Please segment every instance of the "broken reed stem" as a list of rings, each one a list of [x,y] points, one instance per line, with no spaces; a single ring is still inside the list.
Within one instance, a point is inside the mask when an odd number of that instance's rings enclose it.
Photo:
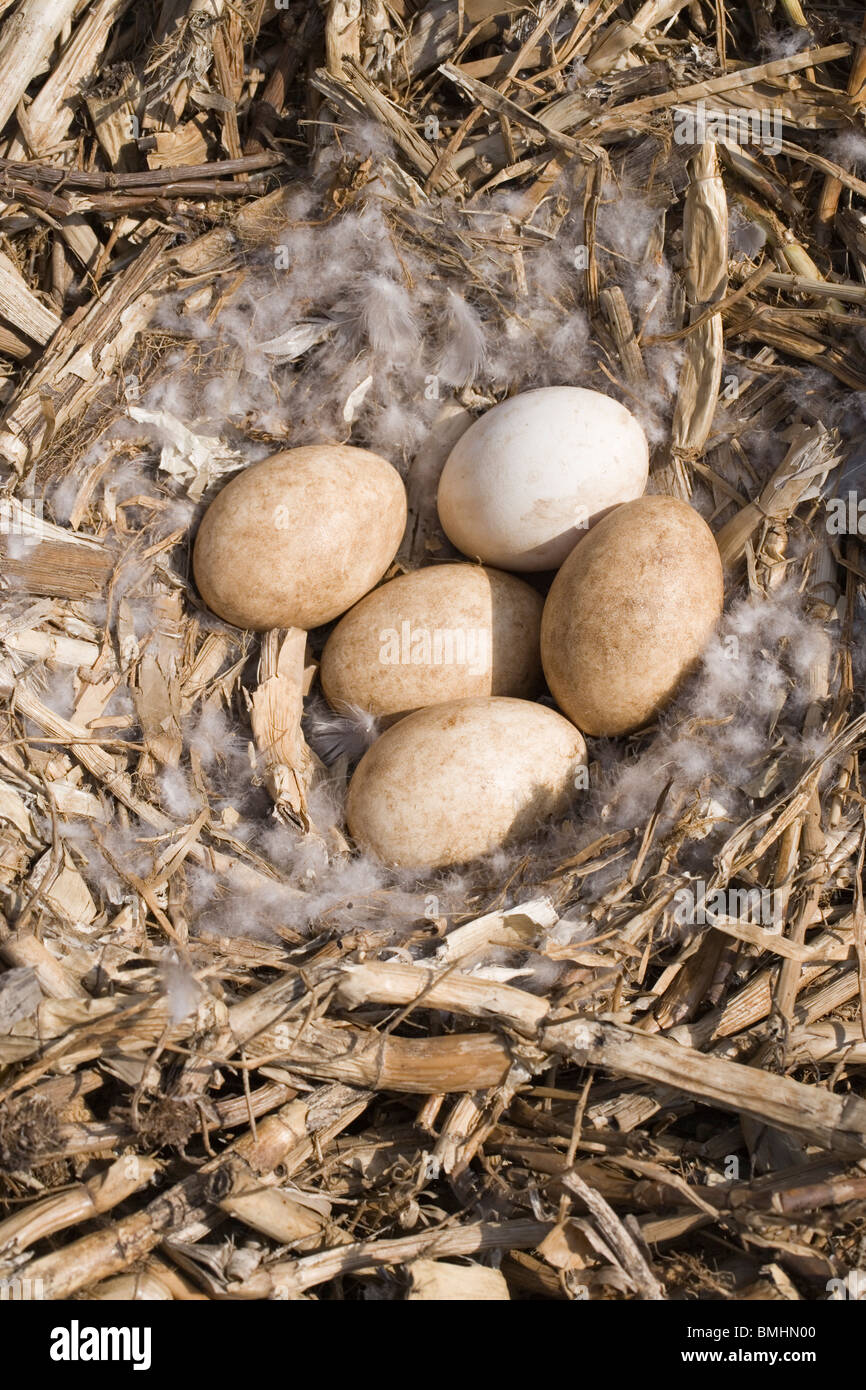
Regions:
[[[749,540],[766,521],[786,521],[797,508],[804,493],[839,464],[838,435],[819,423],[812,427],[801,426],[785,457],[761,492],[757,501],[749,503],[718,532],[717,541],[724,565],[729,569],[743,557]]]
[[[105,1214],[126,1200],[135,1192],[149,1185],[159,1171],[159,1164],[154,1160],[129,1154],[113,1162],[103,1173],[58,1194],[45,1197],[0,1222],[0,1266],[32,1245],[60,1231]]]
[[[294,1261],[280,1261],[258,1271],[247,1280],[228,1285],[229,1296],[247,1298],[294,1298],[339,1276],[358,1270],[411,1263],[419,1254],[429,1258],[444,1259],[502,1249],[531,1249],[537,1246],[551,1229],[552,1223],[524,1219],[495,1223],[479,1223],[465,1228],[445,1227],[387,1240],[370,1240],[319,1253]]]
[[[556,1252],[594,1236],[581,1272],[593,1296],[707,1295],[702,1225],[748,1223],[745,1287],[766,1296],[772,1248],[806,1297],[855,1252],[850,1212],[798,1229],[809,1260],[780,1240],[779,1213],[858,1202],[864,1126],[854,1070],[865,1063],[866,958],[859,773],[853,614],[863,568],[856,536],[829,537],[818,491],[842,450],[812,422],[844,415],[844,391],[866,390],[866,363],[854,332],[866,294],[866,239],[858,209],[866,181],[817,150],[825,130],[857,126],[866,48],[832,44],[759,65],[723,3],[595,0],[573,12],[559,0],[540,14],[495,12],[491,0],[442,1],[407,12],[332,2],[301,17],[204,1],[162,7],[153,36],[133,24],[123,0],[79,2],[31,65],[20,16],[53,30],[63,5],[1,2],[0,71],[17,39],[0,176],[6,207],[0,285],[2,453],[26,497],[0,502],[4,576],[12,591],[2,681],[10,717],[0,767],[0,1057],[0,1152],[19,1160],[7,1120],[46,1104],[54,1119],[26,1154],[39,1184],[0,1226],[0,1257],[20,1271],[35,1242],[52,1297],[196,1299],[299,1297],[333,1279],[409,1263],[413,1298],[455,1287],[448,1256],[537,1245],[537,1256],[505,1258],[497,1287],[556,1297],[571,1286]],[[248,846],[254,823],[228,799],[189,723],[238,710],[249,692],[258,765],[281,819],[303,829],[312,759],[298,726],[308,679],[301,634],[267,633],[248,693],[247,646],[201,628],[186,600],[185,523],[153,540],[138,523],[173,505],[177,489],[133,446],[88,464],[87,450],[124,406],[126,373],[188,348],[207,390],[224,351],[196,356],[198,329],[255,286],[296,210],[306,139],[323,193],[309,226],[372,209],[382,216],[410,296],[422,244],[433,284],[462,274],[467,301],[536,333],[535,251],[570,254],[583,206],[587,272],[543,291],[544,343],[552,316],[588,310],[598,386],[618,380],[623,398],[658,396],[663,344],[680,341],[684,358],[672,437],[653,483],[688,498],[694,471],[735,518],[719,537],[733,564],[744,558],[754,605],[798,586],[811,627],[798,745],[824,750],[806,768],[786,746],[792,705],[775,712],[760,775],[742,787],[754,814],[726,826],[713,886],[774,883],[780,931],[716,910],[699,940],[680,939],[671,918],[699,837],[725,824],[711,791],[667,828],[661,806],[632,831],[601,834],[577,853],[523,861],[508,880],[467,872],[464,890],[435,884],[431,909],[389,881],[309,915],[331,887],[317,861],[301,891]],[[478,411],[533,380],[478,378],[445,398],[409,469],[410,521],[400,559],[409,569],[443,556],[434,495],[443,460]],[[777,110],[787,126],[780,156],[724,138],[683,149],[676,123],[716,93],[721,117],[736,103]],[[28,515],[32,470],[49,506],[59,471],[83,471],[66,527]],[[728,292],[727,200],[768,244],[762,263],[734,260]],[[739,1151],[741,1121],[765,1176],[753,1183],[717,1184],[718,1154]],[[767,485],[750,436],[777,434],[793,421],[798,431],[783,467]],[[614,237],[621,195],[653,210],[644,253]],[[143,1194],[159,1159],[113,1156],[150,1145],[183,1177],[160,1201]],[[179,822],[161,799],[160,781],[190,774],[197,808]],[[89,824],[124,897],[109,901],[81,849]],[[676,87],[679,59],[696,40],[710,61],[719,60],[708,81]],[[681,250],[669,334],[649,331],[667,306],[648,297]],[[747,368],[738,396],[716,412],[725,352]],[[773,1154],[821,1145],[792,1187]],[[778,1077],[780,1020],[788,1064],[822,1068],[815,1085]],[[329,1151],[330,1137],[360,1117],[374,1092],[384,1097],[365,1129]],[[290,368],[302,397],[328,365],[315,353]],[[544,988],[515,989],[481,973],[488,967],[532,972]],[[408,1223],[432,1201],[447,1220],[391,1236],[394,1212]],[[253,1147],[211,1158],[219,1130],[244,1130]],[[139,499],[117,503],[116,469],[141,471]],[[75,705],[64,719],[43,679],[73,682]],[[559,1221],[529,1221],[527,1191],[559,1205]],[[152,621],[132,658],[130,607],[143,601]],[[119,852],[106,822],[153,860],[150,873]],[[474,1221],[492,1172],[500,1221]],[[359,122],[380,132],[361,158],[345,128]],[[257,1234],[228,1264],[229,1220]],[[716,1132],[695,1147],[690,1112],[700,1104]],[[846,565],[847,609],[836,623],[836,561]],[[261,899],[287,907],[263,940]],[[494,1272],[472,1264],[458,1271],[475,1293]],[[191,1145],[160,1144],[162,1111]],[[192,905],[202,883],[212,885],[213,923]],[[199,1002],[179,1024],[171,1021],[187,986]],[[591,1102],[576,1068],[605,1074]],[[780,0],[787,20],[806,28],[800,0]],[[661,1240],[671,1256],[654,1269],[645,1247]],[[493,190],[507,189],[508,215],[491,216]],[[86,1160],[88,1181],[51,1193]],[[104,1120],[111,1087],[130,1108]],[[129,694],[130,712],[117,723],[109,702]],[[834,376],[823,406],[818,368]],[[145,569],[129,590],[128,558]],[[802,576],[794,567],[813,528]]]
[[[40,71],[57,37],[72,18],[77,6],[77,0],[21,0],[12,15],[4,20],[0,34],[0,130],[4,127],[15,111],[35,75]]]
[[[692,1052],[660,1038],[632,1032],[591,1018],[557,1023],[546,1002],[514,988],[452,974],[437,979],[421,968],[386,965],[348,965],[338,972],[338,998],[348,1009],[372,1002],[402,1006],[423,1000],[420,1007],[443,1009],[487,1020],[495,1018],[520,1033],[543,1054],[558,1054],[581,1066],[594,1065],[641,1080],[664,1084],[707,1102],[789,1130],[825,1147],[851,1156],[866,1157],[866,1101],[853,1097],[838,1097],[813,1086],[767,1074],[743,1065]]]
[[[27,1265],[27,1279],[40,1282],[43,1297],[50,1301],[64,1299],[81,1289],[101,1281],[137,1263],[167,1236],[206,1216],[210,1207],[207,1195],[218,1181],[215,1174],[239,1160],[262,1181],[278,1166],[288,1164],[293,1150],[304,1151],[307,1145],[307,1123],[310,1107],[304,1102],[293,1100],[262,1122],[255,1137],[248,1133],[240,1137],[221,1155],[150,1202],[146,1208]],[[346,1112],[350,1118],[357,1114],[356,1108]],[[366,1098],[358,1097],[363,1106]]]
[[[674,461],[672,494],[682,496],[683,490],[676,481],[686,474],[687,459],[698,456],[708,438],[716,410],[724,360],[723,318],[719,311],[708,317],[709,308],[724,298],[727,287],[728,243],[728,217],[727,202],[715,144],[708,141],[701,144],[690,162],[684,219],[684,276],[688,313],[692,326],[685,341],[685,351],[671,433],[671,451]]]
[[[264,762],[266,785],[274,801],[277,815],[306,833],[311,827],[308,811],[308,797],[315,765],[313,756],[304,738],[301,727],[304,697],[307,687],[305,678],[307,633],[299,629],[266,632],[262,638],[257,687],[250,698],[250,716],[256,746]]]

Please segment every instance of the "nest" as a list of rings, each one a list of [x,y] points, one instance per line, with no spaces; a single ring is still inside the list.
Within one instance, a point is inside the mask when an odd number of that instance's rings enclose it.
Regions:
[[[47,1299],[819,1299],[856,1295],[866,1233],[866,915],[863,903],[863,571],[859,501],[866,283],[864,31],[854,6],[695,0],[394,3],[97,5],[21,0],[0,32],[0,401],[3,734],[0,757],[0,1282]],[[282,662],[285,633],[257,642],[206,613],[189,578],[190,535],[220,480],[254,458],[317,439],[350,440],[390,456],[406,478],[411,520],[392,575],[450,555],[432,501],[438,469],[473,415],[518,389],[579,382],[612,393],[641,415],[653,443],[652,489],[692,501],[714,528],[728,573],[728,615],[707,662],[653,729],[591,748],[591,793],[569,821],[461,871],[416,878],[369,864],[345,841],[340,799],[368,728],[326,715],[314,687],[321,634],[313,634],[302,689]]]

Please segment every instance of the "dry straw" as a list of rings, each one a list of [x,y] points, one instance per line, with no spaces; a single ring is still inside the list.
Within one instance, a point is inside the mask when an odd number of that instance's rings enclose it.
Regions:
[[[835,493],[847,506],[851,393],[866,391],[861,319],[866,287],[865,183],[831,139],[863,128],[866,45],[841,9],[783,0],[773,20],[789,56],[764,58],[768,7],[680,0],[501,6],[492,0],[302,5],[175,3],[141,13],[119,0],[0,0],[0,459],[4,605],[0,636],[0,1289],[38,1288],[46,1299],[435,1298],[820,1298],[862,1260],[866,963],[858,613],[865,571],[859,535],[829,527]],[[593,348],[586,382],[641,408],[658,389],[652,488],[693,498],[712,519],[734,602],[749,595],[759,614],[795,594],[809,616],[810,645],[747,766],[684,789],[661,757],[653,812],[578,826],[497,864],[415,886],[349,877],[328,897],[328,873],[355,868],[341,829],[313,823],[322,772],[300,725],[315,673],[303,634],[271,632],[259,640],[209,623],[186,577],[192,508],[212,483],[194,467],[190,494],[160,473],[129,405],[172,372],[241,374],[230,347],[214,363],[181,328],[233,314],[317,170],[322,190],[313,227],[371,208],[407,283],[422,252],[431,283],[458,284],[507,344],[532,322],[536,259],[581,234],[583,261],[542,296],[546,333],[579,316]],[[513,384],[488,380],[447,391],[408,470],[409,525],[397,565],[411,569],[442,553],[432,494],[443,460],[471,417]],[[306,856],[300,881],[254,840],[245,812],[212,791],[209,754],[247,759],[248,780]],[[713,738],[714,720],[677,709],[627,750],[635,768],[667,737]],[[634,198],[652,212],[644,247],[611,248],[608,228]],[[697,928],[676,918],[703,854],[707,916]],[[200,921],[200,894],[234,903],[233,931]],[[781,119],[779,141],[741,141],[744,115]],[[772,894],[771,922],[736,911],[736,893]],[[288,363],[267,365],[307,386],[307,346]],[[181,768],[197,793],[193,810],[171,797]],[[250,431],[257,451],[287,447],[285,434]],[[159,315],[172,294],[182,303],[177,333]],[[776,467],[760,451],[782,438],[788,450]],[[135,624],[134,599],[147,599],[151,630]],[[786,670],[788,633],[768,639]],[[136,484],[120,501],[114,478],[123,470]],[[720,118],[692,140],[702,109]],[[566,349],[560,379],[582,376]]]

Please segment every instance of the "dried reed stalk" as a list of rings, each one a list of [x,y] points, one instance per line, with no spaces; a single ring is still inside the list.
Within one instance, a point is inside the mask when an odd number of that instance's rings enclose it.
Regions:
[[[24,114],[19,106],[18,117],[21,134],[10,142],[7,153],[13,160],[48,156],[64,138],[74,117],[76,99],[82,86],[98,64],[111,28],[129,4],[129,0],[98,0],[82,18],[57,64]]]
[[[20,330],[35,342],[44,345],[50,340],[60,325],[61,319],[33,294],[12,261],[0,252],[0,317]]]
[[[742,558],[748,543],[759,527],[767,521],[786,521],[795,511],[805,493],[833,471],[839,462],[838,439],[821,424],[811,427],[802,427],[797,431],[785,457],[755,501],[743,508],[718,533],[717,540],[724,565],[729,568]]]
[[[645,0],[631,21],[616,21],[603,31],[591,51],[586,61],[587,68],[594,73],[603,74],[616,67],[635,45],[644,40],[651,29],[676,16],[687,4],[689,0]]]
[[[148,1186],[159,1171],[159,1165],[153,1160],[140,1158],[133,1153],[115,1162],[101,1174],[60,1194],[46,1197],[0,1223],[0,1267],[35,1243],[81,1222],[92,1220],[112,1210],[137,1191]]]
[[[5,21],[0,39],[0,130],[4,127],[15,111],[34,76],[41,70],[56,39],[71,20],[77,7],[76,0],[20,0],[12,15]]]
[[[262,1180],[281,1165],[290,1165],[292,1151],[304,1145],[308,1106],[294,1100],[259,1125],[256,1136],[246,1135],[235,1141],[222,1156],[155,1199],[140,1212],[123,1218],[111,1226],[28,1264],[27,1279],[41,1281],[42,1295],[47,1300],[63,1299],[82,1288],[106,1279],[134,1264],[153,1249],[172,1231],[180,1232],[207,1210],[206,1190],[213,1190],[222,1167],[238,1160]]]
[[[524,992],[452,974],[444,979],[430,979],[427,972],[410,966],[345,966],[339,977],[339,998],[349,1008],[371,1001],[406,1006],[422,1000],[426,1008],[443,1008],[481,1018],[498,1017],[546,1051],[566,1055],[580,1065],[595,1064],[638,1079],[667,1084],[726,1109],[732,1109],[803,1136],[820,1145],[851,1156],[866,1156],[866,1101],[830,1096],[802,1083],[772,1077],[748,1067],[689,1052],[662,1039],[646,1037],[594,1020],[559,1023],[548,1019],[549,1005]]]
[[[274,801],[277,814],[305,832],[311,828],[307,807],[307,799],[315,764],[301,730],[303,698],[309,685],[305,677],[306,633],[298,629],[290,629],[284,633],[273,631],[263,636],[259,669],[259,683],[250,700],[250,716],[257,747],[264,761],[266,783]]]
[[[772,23],[759,5],[742,25],[727,6],[662,0],[527,8],[491,0],[409,7],[345,0],[286,14],[271,4],[168,0],[144,29],[121,0],[68,5],[0,2],[3,87],[0,434],[10,496],[0,502],[6,617],[0,633],[4,733],[0,748],[0,1188],[12,1201],[0,1222],[2,1271],[44,1278],[51,1297],[179,1300],[296,1297],[344,1278],[343,1298],[381,1278],[414,1300],[456,1291],[568,1298],[579,1280],[593,1298],[718,1297],[718,1237],[731,1255],[726,1297],[823,1297],[826,1281],[856,1264],[866,1126],[860,1088],[866,984],[859,759],[866,737],[856,656],[863,563],[859,535],[827,526],[857,467],[834,479],[843,443],[815,422],[851,419],[849,392],[866,390],[866,360],[856,334],[866,283],[865,183],[827,143],[861,119],[863,48],[827,10],[820,42],[776,62],[755,62]],[[695,479],[709,493],[734,601],[742,578],[756,622],[801,594],[810,654],[797,690],[782,679],[752,766],[716,773],[690,794],[674,780],[640,822],[622,831],[619,776],[595,831],[577,821],[578,846],[543,838],[504,875],[487,863],[406,887],[351,863],[340,833],[299,853],[338,861],[332,895],[321,868],[312,895],[296,863],[285,883],[241,795],[232,798],[194,727],[229,720],[242,741],[248,699],[260,774],[282,819],[303,827],[311,757],[298,728],[309,679],[302,634],[267,633],[252,681],[249,639],[205,621],[188,586],[185,519],[163,526],[202,492],[153,467],[142,438],[113,438],[133,381],[160,386],[169,359],[208,400],[222,371],[242,385],[246,369],[220,325],[257,294],[277,243],[346,233],[337,218],[374,213],[419,311],[441,281],[466,294],[492,346],[476,377],[445,399],[407,470],[410,522],[399,561],[412,569],[445,552],[433,498],[444,457],[478,411],[533,380],[508,377],[512,335],[547,347],[559,323],[589,324],[580,380],[674,421],[654,460],[654,486],[688,498]],[[694,932],[678,922],[678,897],[701,863],[708,895],[744,885],[776,893],[773,929],[720,907]],[[276,394],[327,385],[329,344],[270,377]],[[715,759],[716,739],[739,734],[740,714],[665,729]],[[742,114],[776,113],[786,126],[781,146],[742,142]],[[699,100],[718,116],[713,141],[679,144]],[[789,456],[768,482],[759,442],[788,431]],[[187,778],[194,807],[178,818],[160,796]],[[751,1181],[719,1181],[730,1155],[764,1170]],[[500,1249],[501,1272],[447,1261]],[[628,749],[637,763],[663,750],[647,730]],[[156,1200],[145,1185],[159,1164],[175,1181]],[[781,0],[783,18],[807,32],[801,0]],[[63,494],[66,526],[40,516]],[[640,210],[619,236],[620,197]],[[728,265],[727,204],[740,220]],[[666,348],[684,354],[677,393]],[[275,412],[252,428],[267,449]],[[787,671],[785,638],[767,656]],[[748,716],[748,749],[766,710]],[[568,268],[581,236],[586,269]],[[132,499],[115,488],[137,472]]]

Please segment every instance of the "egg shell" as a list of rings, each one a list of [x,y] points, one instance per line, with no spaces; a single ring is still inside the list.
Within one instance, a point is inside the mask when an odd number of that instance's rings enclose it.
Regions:
[[[698,661],[721,614],[724,598],[722,563],[712,531],[689,504],[670,497],[650,496],[625,504],[603,519],[575,548],[554,579],[544,609],[542,624],[542,657],[546,679],[559,706],[585,734],[612,737],[646,725],[674,695],[682,681]]]
[[[540,628],[543,599],[529,584],[503,572],[466,564],[434,565],[393,579],[366,596],[343,617],[327,641],[321,658],[320,675],[324,695],[335,709],[355,705],[384,719],[427,706],[475,696],[504,695],[529,699],[541,689]]]
[[[648,480],[648,444],[640,424],[623,405],[601,393],[577,387],[549,387],[518,394],[491,409],[472,424],[453,448],[442,471],[438,492],[438,510],[443,529],[456,548],[472,558],[509,570],[541,571],[558,567],[585,533],[612,507],[641,496]]]
[[[534,832],[544,821],[567,813],[576,788],[585,786],[586,746],[578,730],[554,710],[535,703],[505,697],[470,698],[417,711],[388,728],[364,755],[351,778],[347,802],[347,823],[355,842],[388,864],[403,868],[439,867],[469,861]]]
[[[204,601],[219,616],[238,627],[259,630],[294,627],[308,630],[341,615],[379,581],[396,554],[406,523],[406,494],[401,478],[391,464],[374,453],[351,446],[327,444],[302,447],[277,454],[248,467],[223,487],[206,511],[196,538],[193,561],[195,580]]]

